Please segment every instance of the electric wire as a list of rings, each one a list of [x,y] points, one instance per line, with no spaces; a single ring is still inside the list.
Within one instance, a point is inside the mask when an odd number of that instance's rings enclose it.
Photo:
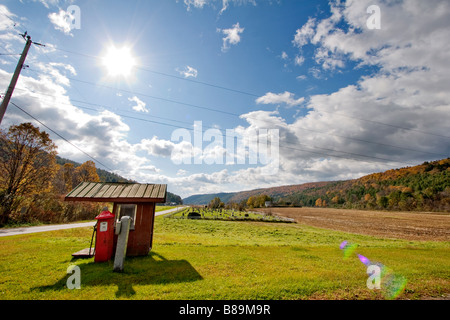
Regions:
[[[229,112],[214,108],[206,107],[174,100],[131,91],[101,84],[98,84],[68,77],[69,80],[101,87],[137,95],[143,96],[154,99],[201,109],[230,115],[240,117],[240,114]],[[254,94],[208,83],[172,75],[152,70],[149,69],[143,66],[137,66],[138,69],[156,74],[205,85],[252,96],[259,97],[259,95]],[[401,127],[376,121],[358,118],[341,114],[337,114],[337,115],[374,123],[398,128],[404,130],[409,130],[425,134],[428,134],[445,138],[450,138],[450,137],[413,129]],[[403,162],[401,161],[347,152],[313,146],[312,148],[349,154],[358,156],[387,161]],[[433,154],[429,152],[416,150],[370,141],[354,138],[340,136],[338,137],[357,140],[363,142],[376,144],[418,152]],[[188,130],[193,130],[189,128],[177,126],[130,116],[120,115],[120,116],[132,119],[155,123],[163,125],[168,125],[180,128],[184,128]],[[91,58],[100,59],[102,58],[57,48],[54,49]],[[299,129],[325,134],[329,133],[302,128]],[[337,155],[318,153],[324,155],[332,156],[336,157]],[[314,153],[314,152],[302,149],[296,149],[307,152]],[[38,72],[36,70],[28,69],[35,72]],[[297,143],[297,145],[303,145],[305,144]],[[331,135],[338,136],[334,134],[330,134]],[[21,110],[25,112],[22,108]]]
[[[355,159],[351,157],[347,157],[340,155],[332,154],[325,152],[317,152],[309,150],[291,147],[284,145],[279,144],[279,147],[282,148],[306,152],[323,156],[342,158],[351,160],[356,161],[379,162],[374,160],[380,160],[395,163],[401,163],[411,165],[415,165],[415,163],[385,158],[372,156],[361,154],[338,150],[327,148],[305,145],[307,144],[285,142],[285,144],[296,146],[300,146],[332,152],[338,152],[336,153],[346,154],[359,157],[368,158],[363,160],[361,159]],[[124,118],[155,124],[172,127],[179,129],[185,129],[191,131],[196,130],[190,127],[171,124],[153,120],[145,119],[141,117],[136,117],[115,112],[115,114]],[[98,109],[82,106],[74,105],[73,106],[84,109],[99,112]],[[210,127],[206,126],[206,128],[215,129],[214,127]],[[225,137],[229,137],[234,138],[234,136],[227,136],[225,133]],[[204,133],[203,128],[202,129],[202,133]],[[169,118],[164,120],[170,120]]]
[[[62,139],[93,160],[108,170],[112,172],[115,171],[100,161],[83,150],[74,144],[57,132],[46,125],[41,121],[22,108],[20,107],[15,103],[11,101],[10,102],[11,104],[24,113],[33,119],[52,132]]]
[[[262,97],[256,94],[241,90],[233,89],[226,87],[209,83],[182,77],[173,75],[166,73],[152,70],[145,66],[141,65],[136,65],[135,67],[141,70],[155,74],[178,79],[181,80],[199,84],[217,88],[234,92],[250,96],[257,97]],[[382,122],[380,121],[376,121],[339,113],[320,110],[322,112],[340,116],[381,125],[392,127],[399,129],[417,132],[420,133],[450,139],[450,136],[443,135],[421,130],[413,129]],[[103,59],[100,57],[86,54],[73,51],[66,50],[54,47],[56,51],[57,50],[94,59]],[[222,111],[220,110],[213,109],[217,112]],[[226,114],[230,113],[225,112]]]
[[[129,90],[126,90],[106,85],[98,84],[91,82],[76,79],[72,78],[67,78],[70,80],[83,83],[94,86],[101,87],[121,92],[125,92],[133,95],[142,96],[177,104],[198,108],[205,110],[222,113],[225,113],[233,116],[240,117],[241,115],[235,113],[222,111],[222,110],[213,108],[200,106],[165,98],[157,97],[150,95]],[[374,144],[382,146],[395,148],[410,151],[426,154],[430,154],[442,156],[446,157],[447,155],[404,147],[378,142],[371,141],[357,138],[340,135],[319,130],[309,129],[302,127],[298,127],[298,129],[315,133],[319,134],[323,134],[327,135],[356,141],[366,143]],[[250,119],[261,121],[268,123],[270,123],[266,120],[258,119],[250,117],[247,118]],[[151,116],[160,119],[168,120],[176,122],[177,121],[161,117]],[[43,72],[32,69],[26,69],[38,73],[43,73]],[[339,152],[348,153],[344,151],[334,151]],[[319,147],[312,147],[315,148],[322,149]],[[137,117],[132,117],[135,119]],[[381,158],[383,160],[387,159]]]

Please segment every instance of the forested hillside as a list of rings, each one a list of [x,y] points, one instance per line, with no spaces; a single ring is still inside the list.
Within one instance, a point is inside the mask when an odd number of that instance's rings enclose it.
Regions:
[[[385,172],[371,174],[354,180],[334,182],[321,187],[311,188],[276,198],[276,203],[298,206],[307,206],[330,207],[362,209],[375,209],[417,211],[450,211],[450,158],[431,162],[426,162],[418,166],[389,170]]]
[[[228,196],[220,199],[226,203],[246,203],[249,198],[261,195],[266,195],[270,197],[274,205],[283,206],[307,206],[345,208],[391,210],[420,211],[439,211],[450,212],[450,158],[429,162],[416,166],[389,170],[385,172],[371,174],[354,180],[340,181],[318,182],[245,191],[226,194]],[[208,195],[197,195],[185,199],[185,203],[206,204],[212,199],[221,195],[219,194],[212,194]]]

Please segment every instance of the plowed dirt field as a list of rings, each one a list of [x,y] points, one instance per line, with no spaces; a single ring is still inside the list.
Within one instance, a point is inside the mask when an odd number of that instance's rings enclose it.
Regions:
[[[450,241],[450,214],[441,213],[411,212],[395,212],[373,211],[321,208],[304,208],[266,208],[258,210],[266,213],[270,212],[277,215],[294,219],[298,223],[304,224],[317,227],[354,233],[399,239],[435,241]]]

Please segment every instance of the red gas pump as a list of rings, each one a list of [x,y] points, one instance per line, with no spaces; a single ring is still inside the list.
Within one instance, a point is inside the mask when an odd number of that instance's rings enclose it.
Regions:
[[[95,255],[94,262],[100,262],[109,261],[112,257],[113,253],[114,237],[114,222],[115,216],[105,208],[95,219],[98,219],[97,226],[97,231],[95,249]]]

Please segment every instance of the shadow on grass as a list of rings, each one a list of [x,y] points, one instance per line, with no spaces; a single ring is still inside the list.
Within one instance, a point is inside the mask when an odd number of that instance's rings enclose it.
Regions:
[[[120,273],[113,272],[113,261],[99,263],[95,263],[91,257],[92,262],[84,264],[79,264],[80,269],[81,289],[91,286],[102,286],[115,285],[119,288],[116,293],[116,298],[125,297],[130,297],[136,294],[133,285],[164,284],[187,282],[197,281],[203,279],[187,260],[167,260],[162,256],[154,252],[150,252],[148,256],[142,257],[127,257],[124,264],[124,271]],[[30,290],[40,292],[64,290],[69,290],[67,287],[67,281],[72,274],[68,274],[52,285],[36,287]],[[79,259],[72,259],[73,262]]]

